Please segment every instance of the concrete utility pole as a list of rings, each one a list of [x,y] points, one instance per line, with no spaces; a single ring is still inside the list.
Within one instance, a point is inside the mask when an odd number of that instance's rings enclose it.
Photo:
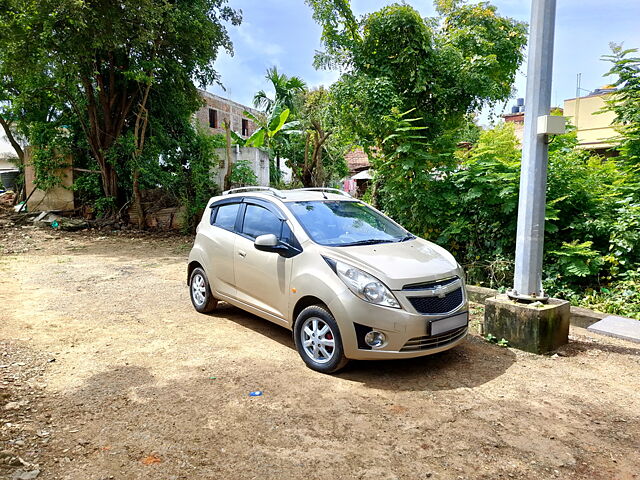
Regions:
[[[524,131],[517,230],[514,285],[513,296],[520,298],[539,297],[543,294],[541,285],[546,195],[548,154],[547,135],[538,132],[538,116],[549,115],[550,110],[556,4],[556,0],[532,0],[532,13],[530,27]]]

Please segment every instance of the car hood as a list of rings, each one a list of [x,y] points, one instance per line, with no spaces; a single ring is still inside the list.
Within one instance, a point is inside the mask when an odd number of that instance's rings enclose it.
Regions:
[[[375,276],[385,283],[392,290],[400,290],[407,284],[435,281],[456,275],[462,277],[462,273],[454,257],[445,249],[433,243],[419,238],[410,241],[362,246],[334,247],[326,247],[324,254],[329,257],[349,263]]]

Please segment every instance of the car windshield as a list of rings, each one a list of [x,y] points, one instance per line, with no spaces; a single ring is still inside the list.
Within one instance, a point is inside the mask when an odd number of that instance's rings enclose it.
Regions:
[[[347,246],[397,242],[412,238],[411,234],[365,204],[357,201],[344,201],[306,201],[286,203],[289,208],[311,238],[316,243],[327,246]]]

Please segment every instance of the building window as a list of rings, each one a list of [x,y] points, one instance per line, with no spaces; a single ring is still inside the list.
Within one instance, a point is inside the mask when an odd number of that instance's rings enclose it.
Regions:
[[[213,109],[209,109],[209,127],[212,128],[218,128],[217,111],[218,110]]]
[[[247,119],[242,119],[242,136],[249,136],[249,123]]]

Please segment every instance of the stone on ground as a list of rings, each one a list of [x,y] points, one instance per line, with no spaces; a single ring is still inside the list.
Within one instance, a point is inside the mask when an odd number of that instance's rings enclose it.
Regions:
[[[640,320],[617,316],[608,316],[586,328],[590,331],[604,335],[640,343]]]

